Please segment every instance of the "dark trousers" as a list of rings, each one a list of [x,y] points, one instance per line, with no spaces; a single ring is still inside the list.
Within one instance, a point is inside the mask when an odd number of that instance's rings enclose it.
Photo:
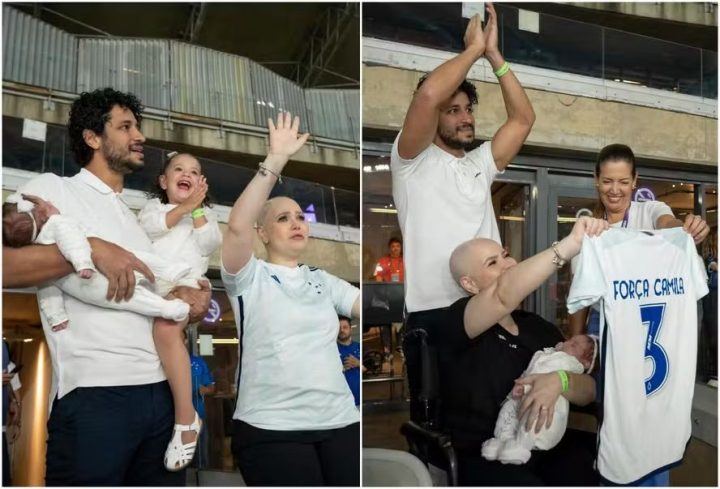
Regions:
[[[703,311],[699,350],[700,354],[700,368],[704,381],[717,377],[718,373],[717,368],[717,358],[718,318],[717,313],[718,309],[717,296],[717,289],[710,288],[709,293],[701,299]]]
[[[7,487],[11,485],[11,469],[9,457],[9,450],[7,438],[6,434],[3,430],[2,437],[2,483],[3,487]]]
[[[432,391],[437,385],[437,349],[438,335],[442,333],[447,317],[447,308],[442,308],[410,313],[407,318],[405,331],[403,339],[403,349],[405,360],[410,398],[410,419],[419,423],[434,425],[438,424],[436,407],[433,402],[427,403],[420,400],[423,389],[423,377],[434,376],[433,379],[426,379],[426,388],[430,383]],[[424,330],[428,349],[428,357],[432,363],[423,375],[423,370],[421,350],[421,339],[416,330]],[[435,396],[440,393],[434,392]]]
[[[172,435],[174,416],[172,396],[167,382],[144,385],[128,386],[77,388],[60,399],[55,399],[48,425],[46,486],[185,486],[185,471],[171,472],[166,470],[163,462],[165,449]]]
[[[359,423],[336,429],[311,431],[292,431],[288,432],[260,429],[238,420],[233,420],[232,451],[243,478],[248,486],[360,486],[360,436]]]
[[[548,451],[533,450],[531,459],[525,464],[520,465],[504,464],[498,461],[488,461],[482,457],[479,446],[468,450],[457,449],[459,474],[459,483],[463,486],[598,486],[600,482],[599,476],[593,468],[595,456],[595,433],[567,430],[559,445]]]

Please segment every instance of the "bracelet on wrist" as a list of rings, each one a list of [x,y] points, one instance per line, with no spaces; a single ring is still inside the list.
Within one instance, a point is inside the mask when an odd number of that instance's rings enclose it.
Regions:
[[[569,378],[567,372],[563,370],[556,371],[560,377],[562,389],[561,393],[566,393],[569,389]]]
[[[191,214],[192,218],[195,219],[200,218],[205,216],[204,209],[205,208],[199,207],[201,208],[194,209]]]
[[[494,72],[497,78],[500,78],[506,74],[507,74],[510,69],[510,66],[508,62],[504,62],[502,66],[495,71]]]
[[[560,254],[557,248],[560,242],[556,241],[551,244],[551,248],[555,256],[553,258],[552,262],[556,267],[558,269],[562,268],[567,262]]]
[[[258,173],[263,176],[268,176],[266,175],[271,174],[278,178],[278,182],[282,184],[282,178],[280,174],[268,168],[261,162],[259,165]]]

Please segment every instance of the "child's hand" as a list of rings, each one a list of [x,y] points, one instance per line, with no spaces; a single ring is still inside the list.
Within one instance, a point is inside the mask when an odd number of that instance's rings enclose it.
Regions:
[[[80,278],[87,279],[91,278],[93,276],[94,270],[90,269],[82,269],[78,271],[78,276],[79,274]]]
[[[201,175],[198,184],[193,191],[188,197],[184,204],[187,212],[191,212],[196,209],[201,208],[205,199],[209,188],[205,177]]]

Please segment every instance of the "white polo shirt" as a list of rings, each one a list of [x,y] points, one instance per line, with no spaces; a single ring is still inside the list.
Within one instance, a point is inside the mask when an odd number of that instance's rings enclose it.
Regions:
[[[268,263],[252,256],[247,265],[236,274],[230,274],[222,267],[222,278],[233,309],[241,342],[241,370],[237,404],[233,417],[260,429],[284,431],[336,429],[359,421],[359,413],[355,406],[354,399],[345,379],[336,341],[339,328],[338,314],[350,316],[353,304],[359,295],[359,290],[350,284],[324,271],[304,265],[293,268]]]
[[[392,148],[391,161],[393,196],[404,241],[404,248],[406,305],[408,312],[413,312],[446,307],[468,294],[455,281],[450,272],[449,261],[452,251],[463,242],[475,238],[486,238],[501,242],[492,203],[491,185],[498,172],[491,150],[491,142],[486,142],[460,159],[432,144],[412,160],[401,159],[397,150],[399,135]]]
[[[84,303],[68,295],[63,295],[69,322],[68,328],[55,332],[51,331],[46,317],[40,312],[41,320],[50,351],[54,371],[51,398],[63,396],[77,387],[137,385],[159,382],[166,379],[152,338],[152,318],[129,312],[106,309]],[[24,185],[19,192],[38,196],[53,203],[63,215],[76,219],[93,235],[128,249],[152,252],[152,243],[139,225],[135,216],[119,195],[88,170],[83,169],[73,177],[60,177],[54,174],[42,174]]]

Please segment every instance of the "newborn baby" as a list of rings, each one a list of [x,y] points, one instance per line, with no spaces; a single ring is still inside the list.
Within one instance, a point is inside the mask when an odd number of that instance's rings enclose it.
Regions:
[[[530,459],[532,449],[548,450],[554,447],[561,439],[566,429],[569,409],[569,402],[561,395],[556,402],[552,424],[548,429],[543,428],[538,434],[534,429],[526,431],[517,416],[521,399],[530,387],[518,385],[509,394],[501,408],[494,432],[494,437],[484,443],[481,452],[484,458],[510,464],[524,464]],[[553,348],[546,348],[535,353],[523,375],[548,373],[562,370],[575,373],[590,372],[595,362],[597,347],[596,338],[586,335],[577,335],[564,342],[560,342]]]
[[[131,300],[117,303],[106,299],[107,279],[101,274],[96,272],[91,256],[91,249],[86,232],[76,220],[62,215],[53,204],[38,197],[14,194],[9,197],[3,207],[3,242],[6,246],[19,247],[31,244],[56,244],[63,255],[73,266],[77,273],[66,276],[49,285],[38,288],[38,304],[49,321],[52,332],[67,328],[68,319],[65,309],[62,291],[84,302],[107,308],[127,310],[148,316],[180,321],[187,319],[190,305],[179,299],[166,300],[162,298],[176,285],[186,285],[197,288],[197,280],[186,277],[192,269],[188,266],[172,263],[151,253],[135,252],[136,256],[150,268],[157,278],[155,287],[140,274],[136,273],[138,286]]]

